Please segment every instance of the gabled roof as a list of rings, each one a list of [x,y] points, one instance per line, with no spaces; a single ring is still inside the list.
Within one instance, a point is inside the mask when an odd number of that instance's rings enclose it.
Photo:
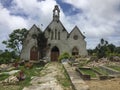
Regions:
[[[59,22],[63,28],[63,30],[65,30],[68,34],[68,32],[64,26],[63,25],[61,21],[59,20],[60,21],[56,21],[52,20],[50,24],[48,25],[44,31],[45,32],[53,22]]]
[[[81,32],[80,30],[76,25],[69,34],[69,37],[73,32],[74,30],[78,30],[81,35],[83,38],[84,40],[85,38],[85,37]]]
[[[35,24],[29,29],[29,33],[33,28],[36,28],[36,30],[39,30],[37,31],[42,32],[40,28],[38,28]]]

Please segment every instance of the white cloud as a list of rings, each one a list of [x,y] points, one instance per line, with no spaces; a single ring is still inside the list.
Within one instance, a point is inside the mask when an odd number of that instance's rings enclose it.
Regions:
[[[24,13],[28,15],[29,21],[31,25],[34,24],[35,24],[39,25],[44,24],[44,29],[46,26],[50,21],[52,17],[52,11],[54,7],[55,4],[56,6],[56,1],[52,0],[47,0],[39,2],[36,0],[29,0],[29,2],[26,0],[14,0],[13,2],[14,6],[12,8],[14,9],[13,12],[18,12],[18,10],[22,10]]]
[[[4,8],[0,2],[0,39],[1,37],[0,42],[0,49],[4,49],[2,43],[3,40],[7,40],[8,39],[8,35],[14,30],[20,28],[25,28],[29,29],[33,24],[35,24],[40,27],[42,27],[39,25],[43,24],[44,26],[41,28],[43,29],[49,24],[52,19],[52,11],[54,7],[55,4],[56,6],[56,1],[52,0],[48,0],[40,2],[39,2],[36,0],[29,0],[29,2],[26,0],[14,0],[12,1],[12,5],[8,10],[5,6]],[[25,17],[18,15],[21,13],[23,13],[28,16],[26,19]]]
[[[22,28],[23,27],[27,27],[27,21],[23,19],[23,18],[18,16],[10,15],[10,11],[5,8],[0,4],[0,49],[4,49],[5,48],[2,44],[1,46],[3,40],[6,40],[8,38],[8,34],[14,30],[15,29]]]
[[[18,16],[10,15],[10,11],[5,8],[4,9],[1,5],[0,8],[0,12],[1,10],[0,15],[0,27],[3,27],[1,28],[2,30],[1,31],[5,30],[2,28],[6,28],[7,26],[8,30],[9,31],[10,31],[14,29],[22,27],[26,27],[27,25],[27,21],[23,19],[23,18]]]
[[[98,43],[100,38],[105,38],[112,43],[112,42],[117,45],[120,45],[120,34],[118,28],[119,27],[120,29],[120,20],[119,15],[120,17],[120,11],[117,6],[120,5],[120,0],[62,0],[63,2],[68,3],[74,6],[74,8],[77,8],[82,10],[83,11],[82,13],[78,13],[75,15],[68,15],[66,16],[62,10],[63,7],[60,7],[60,18],[62,22],[66,29],[70,32],[76,24],[79,28],[80,28],[81,32],[85,32],[85,36],[87,37],[88,46],[86,47],[90,48],[90,47],[94,48],[97,44]],[[5,37],[13,30],[19,28],[24,28],[24,27],[29,29],[33,24],[35,24],[44,30],[51,21],[52,19],[53,10],[54,6],[58,3],[54,0],[44,0],[40,2],[37,1],[39,0],[13,0],[12,5],[10,8],[11,9],[8,9],[4,7],[0,4],[0,38],[2,38],[0,41],[5,40]],[[19,16],[20,13],[24,13],[27,17]],[[113,37],[117,35],[118,36],[117,38]],[[43,26],[40,25],[43,24]],[[115,28],[116,26],[117,30]],[[0,49],[2,49],[1,46]],[[116,40],[113,39],[118,39]]]
[[[110,42],[119,46],[120,46],[120,43],[116,43],[116,42],[120,42],[119,40],[120,38],[120,33],[118,33],[118,27],[119,29],[120,27],[120,23],[117,22],[120,22],[120,0],[62,0],[63,2],[68,3],[72,5],[76,8],[80,9],[84,12],[82,13],[78,13],[78,14],[74,16],[76,18],[74,18],[73,17],[73,16],[69,16],[70,22],[73,22],[74,20],[75,24],[76,24],[80,27],[83,32],[85,32],[85,34],[87,38],[87,42],[89,42],[88,46],[93,47],[89,45],[91,44],[89,43],[93,44],[94,42],[94,47],[96,46],[95,42],[99,43],[98,40],[98,39],[103,38],[108,38],[108,42],[109,40]],[[116,34],[119,37],[115,38]],[[96,42],[94,39],[94,38],[96,38]],[[73,18],[72,20],[71,18],[72,18]],[[116,26],[117,28],[115,28]],[[110,38],[112,39],[109,39]],[[93,39],[93,42],[92,40]]]

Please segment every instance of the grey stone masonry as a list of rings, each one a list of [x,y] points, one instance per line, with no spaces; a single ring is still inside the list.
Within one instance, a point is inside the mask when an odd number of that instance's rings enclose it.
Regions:
[[[20,58],[23,60],[28,60],[32,59],[29,57],[33,56],[31,57],[35,56],[34,53],[31,52],[36,50],[37,54],[35,58],[38,60],[39,60],[40,56],[41,56],[39,52],[38,53],[36,49],[34,50],[34,48],[38,48],[41,47],[36,43],[38,43],[37,38],[32,37],[35,36],[33,35],[38,36],[39,33],[44,32],[44,34],[47,39],[47,46],[46,46],[47,48],[45,54],[48,59],[51,60],[51,58],[53,54],[51,54],[55,47],[57,48],[57,53],[59,53],[59,55],[60,55],[65,52],[69,53],[70,55],[74,55],[87,56],[88,54],[86,47],[86,44],[85,37],[77,26],[76,25],[73,29],[72,28],[70,33],[69,33],[64,26],[60,20],[60,10],[58,6],[56,4],[55,7],[53,10],[53,18],[52,20],[45,29],[45,30],[42,31],[37,29],[39,28],[35,25],[33,25],[31,29],[28,32],[27,36],[24,41],[23,44],[21,53]]]
[[[89,90],[89,86],[87,85],[86,84],[83,80],[75,70],[75,67],[71,67],[67,62],[64,62],[63,65],[67,72],[69,76],[72,83],[73,87],[74,90]]]

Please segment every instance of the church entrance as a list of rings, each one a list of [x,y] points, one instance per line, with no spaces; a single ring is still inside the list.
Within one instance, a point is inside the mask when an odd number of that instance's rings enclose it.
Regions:
[[[38,51],[37,47],[32,47],[30,51],[30,60],[38,60]]]
[[[51,50],[51,61],[58,61],[59,54],[59,50],[55,45]]]

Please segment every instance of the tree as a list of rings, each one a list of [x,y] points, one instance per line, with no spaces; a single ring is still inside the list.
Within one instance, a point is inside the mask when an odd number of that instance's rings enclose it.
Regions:
[[[115,49],[115,53],[116,53],[120,54],[120,47],[116,47]]]
[[[27,33],[27,29],[23,28],[24,29],[17,29],[12,32],[9,36],[9,39],[5,41],[1,42],[6,45],[6,48],[8,48],[14,51],[19,54],[20,54],[22,45],[23,43],[24,38],[25,38]]]
[[[102,37],[100,44],[102,45],[106,42],[105,41]]]
[[[98,58],[106,57],[107,51],[108,47],[107,49],[108,43],[108,41],[106,41],[102,38],[100,41],[100,42],[97,47],[97,54]]]
[[[92,54],[97,55],[98,58],[107,57],[111,56],[112,55],[116,55],[120,56],[120,47],[116,47],[115,45],[111,43],[112,44],[107,43],[109,42],[107,41],[102,38],[100,41],[100,42],[96,47],[96,48],[92,50],[88,50],[89,55],[94,55]]]
[[[109,44],[108,47],[110,51],[110,53],[114,53],[115,51],[116,46],[112,44]]]
[[[44,57],[46,52],[47,46],[47,39],[44,34],[44,32],[40,32],[37,37],[38,45],[39,51],[42,59]]]

